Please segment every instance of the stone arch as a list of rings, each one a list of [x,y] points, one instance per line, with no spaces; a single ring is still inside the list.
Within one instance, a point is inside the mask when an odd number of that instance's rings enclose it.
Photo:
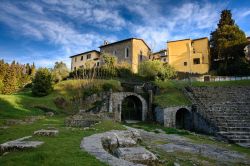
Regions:
[[[192,128],[192,115],[191,111],[187,110],[189,109],[183,108],[181,108],[177,110],[175,114],[175,127],[179,129],[191,130]]]
[[[131,97],[137,100],[141,106],[141,120],[143,121],[147,120],[146,119],[148,108],[148,106],[146,101],[142,96],[132,92],[115,92],[117,93],[112,93],[111,95],[109,112],[113,112],[114,114],[115,120],[120,121],[122,120],[122,103],[126,98]]]

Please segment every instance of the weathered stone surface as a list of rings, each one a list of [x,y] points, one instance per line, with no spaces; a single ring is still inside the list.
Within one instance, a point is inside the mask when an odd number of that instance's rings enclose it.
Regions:
[[[250,163],[250,161],[245,154],[241,153],[214,145],[210,144],[204,144],[194,143],[189,139],[179,135],[172,134],[168,134],[149,132],[139,129],[138,130],[141,135],[142,139],[147,146],[151,146],[151,148],[154,148],[163,150],[168,153],[183,152],[199,155],[216,160],[218,162],[222,163],[222,165],[226,163],[227,165],[231,165],[234,163]],[[163,144],[156,144],[154,143],[158,141],[163,142]]]
[[[115,154],[117,157],[125,160],[130,161],[134,163],[136,163],[148,165],[156,165],[158,161],[157,157],[154,154],[147,150],[143,147],[131,147],[127,148],[120,148],[116,149]]]
[[[69,117],[65,119],[65,125],[69,127],[90,127],[90,126],[95,124],[99,122],[101,119],[102,118],[98,115],[95,115],[90,113],[87,113],[83,114],[79,115],[79,114]]]
[[[223,161],[235,161],[243,159],[245,159],[246,156],[233,151],[228,150],[210,145],[206,144],[200,145],[202,144],[195,144],[187,142],[177,142],[175,143],[171,143],[163,145],[160,145],[160,146],[164,151],[169,152],[174,152],[178,151],[192,153],[201,155],[207,157]]]
[[[34,135],[45,136],[54,136],[58,135],[59,131],[54,129],[52,130],[41,129],[41,130],[36,131],[35,130]]]
[[[26,140],[30,138],[31,138],[31,136],[27,136],[16,140],[7,142],[0,145],[0,152],[3,153],[8,151],[19,150],[27,149],[31,148],[35,148],[43,144],[43,142],[39,141],[24,141]]]
[[[45,115],[49,117],[55,116],[54,115],[54,113],[52,112],[46,112]]]
[[[105,132],[107,133],[95,134],[91,136],[87,137],[85,137],[82,141],[80,147],[84,150],[93,155],[98,159],[112,166],[144,166],[141,164],[135,164],[131,162],[121,159],[118,158],[114,156],[109,153],[103,148],[102,141],[101,141],[104,136],[105,135],[109,135],[114,133],[115,132],[120,132],[122,131],[117,131],[113,130],[115,131]]]

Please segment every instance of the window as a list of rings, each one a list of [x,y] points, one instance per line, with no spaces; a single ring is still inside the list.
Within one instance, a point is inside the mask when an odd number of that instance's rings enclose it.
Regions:
[[[129,56],[129,48],[127,46],[125,49],[125,58],[128,58]]]
[[[75,57],[75,62],[77,62],[77,57]]]
[[[187,66],[187,62],[184,62],[184,66]]]
[[[98,68],[100,66],[100,62],[97,62],[96,65]]]
[[[143,59],[143,54],[141,50],[140,53],[139,58],[141,62]]]
[[[74,71],[76,71],[76,67],[74,67]]]
[[[81,61],[83,61],[83,56],[81,56]]]
[[[193,60],[193,64],[200,64],[200,58],[194,58]]]
[[[193,48],[193,52],[195,55],[195,48]]]
[[[140,55],[139,57],[141,62],[143,59],[143,55]]]
[[[87,59],[90,59],[91,58],[91,54],[87,54]]]

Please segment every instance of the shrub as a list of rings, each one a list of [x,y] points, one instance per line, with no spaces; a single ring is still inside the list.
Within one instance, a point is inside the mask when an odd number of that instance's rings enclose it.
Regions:
[[[52,69],[52,74],[55,82],[59,82],[65,79],[69,76],[69,72],[67,67],[65,63],[61,62],[56,62],[53,71]]]
[[[51,73],[47,68],[41,68],[36,72],[35,77],[32,82],[32,94],[36,96],[45,96],[51,93],[53,89],[52,82],[53,81]]]
[[[163,80],[170,79],[176,77],[176,70],[175,72],[174,68],[167,64],[165,64],[162,62],[158,60],[154,60],[154,61],[149,60],[141,63],[139,67],[139,75],[143,77],[146,77],[147,79],[154,80],[158,79]]]

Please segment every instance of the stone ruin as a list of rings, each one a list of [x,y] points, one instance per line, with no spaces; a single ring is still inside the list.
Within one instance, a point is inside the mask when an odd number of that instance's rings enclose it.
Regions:
[[[39,141],[27,141],[33,136],[28,136],[15,140],[4,143],[0,145],[0,153],[2,154],[6,152],[20,150],[35,148],[43,144],[43,142]]]
[[[97,134],[84,138],[81,143],[81,148],[85,150],[89,153],[93,155],[98,159],[102,161],[107,163],[112,166],[141,166],[145,165],[152,166],[156,166],[158,163],[158,158],[154,154],[143,147],[137,145],[141,140],[140,133],[136,130],[132,130],[130,129],[125,131],[119,131],[115,130],[101,134]]]

